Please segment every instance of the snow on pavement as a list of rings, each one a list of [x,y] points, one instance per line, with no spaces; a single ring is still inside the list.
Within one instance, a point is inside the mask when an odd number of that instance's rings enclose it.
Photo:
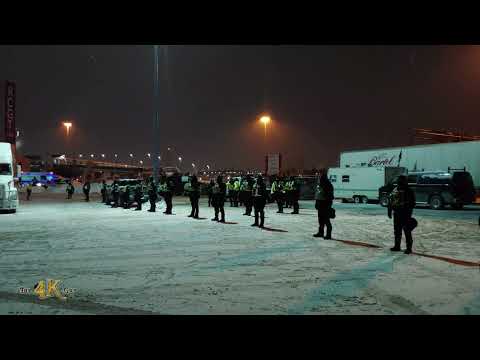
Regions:
[[[32,202],[22,202],[17,215],[0,215],[0,313],[49,314],[112,314],[116,313],[193,314],[480,314],[480,267],[467,267],[413,255],[393,254],[388,251],[392,244],[392,224],[385,215],[368,215],[338,206],[333,235],[335,239],[360,241],[383,246],[379,249],[353,246],[311,237],[317,228],[315,211],[309,202],[302,203],[301,215],[277,214],[274,204],[267,207],[266,226],[289,232],[273,232],[250,227],[253,219],[242,215],[244,209],[226,207],[227,221],[239,223],[232,225],[211,222],[213,208],[207,208],[205,198],[201,201],[200,214],[205,220],[187,219],[190,209],[186,199],[176,197],[174,205],[175,216],[147,212],[145,205],[142,212],[111,208],[99,203],[95,195],[90,203],[82,202],[80,194],[72,203],[65,200],[63,194],[36,194]],[[419,212],[415,215],[420,224],[414,233],[415,251],[477,262],[480,258],[479,226],[471,221],[457,219],[453,220],[423,216]],[[18,287],[30,287],[44,278],[60,279],[65,287],[77,289],[72,297],[63,302],[57,299],[39,300],[32,295],[18,295]]]

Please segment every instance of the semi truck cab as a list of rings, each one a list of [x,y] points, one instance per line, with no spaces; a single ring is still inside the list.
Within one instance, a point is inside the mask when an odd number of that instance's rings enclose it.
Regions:
[[[17,210],[19,202],[18,197],[18,192],[15,186],[14,179],[14,168],[13,155],[11,147],[11,144],[2,142],[0,144],[0,211],[5,211],[13,213]]]

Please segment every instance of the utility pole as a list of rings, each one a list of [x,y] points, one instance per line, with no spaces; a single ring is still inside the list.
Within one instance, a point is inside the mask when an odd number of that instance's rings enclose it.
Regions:
[[[153,152],[154,156],[153,161],[153,174],[155,183],[158,183],[159,165],[160,148],[159,143],[159,108],[160,104],[159,87],[159,46],[154,44],[154,110],[153,133],[153,141],[154,147]]]

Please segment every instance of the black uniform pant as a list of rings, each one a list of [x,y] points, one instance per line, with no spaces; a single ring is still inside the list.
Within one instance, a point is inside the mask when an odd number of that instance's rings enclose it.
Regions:
[[[292,196],[292,200],[293,212],[291,213],[299,213],[299,194],[297,192],[293,192]]]
[[[287,191],[285,195],[285,208],[290,208],[292,203],[292,193],[291,191]]]
[[[223,198],[215,198],[214,196],[213,203],[215,214],[215,218],[213,219],[219,220],[218,216],[221,215],[221,217],[220,221],[225,221],[225,214],[224,207],[225,199]]]
[[[32,190],[27,189],[27,200],[30,200],[31,195],[32,191]]]
[[[234,207],[237,202],[236,197],[236,191],[234,190],[230,190],[229,193],[230,206],[233,207]]]
[[[166,209],[165,214],[172,214],[172,197],[173,197],[172,193],[168,192],[167,192],[165,193],[164,194],[164,198],[166,205]]]
[[[261,227],[265,226],[264,225],[264,220],[265,214],[264,210],[266,203],[266,199],[262,197],[254,197],[253,201],[254,205],[255,223],[255,225],[259,225]],[[260,225],[259,222],[259,216],[260,218]]]
[[[142,210],[142,200],[140,196],[136,196],[138,197],[135,197],[135,201],[137,205],[136,208],[136,210]]]
[[[72,192],[67,192],[67,199],[72,199],[73,192],[72,194]]]
[[[246,195],[244,200],[246,209],[245,214],[250,215],[251,215],[252,211],[253,203],[253,197],[249,194],[247,195]]]
[[[129,209],[131,206],[130,197],[129,195],[125,195],[123,203],[124,209]]]
[[[279,213],[283,213],[284,199],[284,194],[280,192],[276,192],[278,193],[275,193],[275,197],[277,204]]]
[[[317,200],[315,206],[317,210],[319,227],[318,233],[323,237],[324,236],[324,232],[325,226],[327,231],[326,237],[330,238],[331,237],[332,229],[332,225],[330,219],[330,214],[331,202],[329,202]]]
[[[244,201],[245,193],[244,191],[239,191],[238,194],[238,202],[240,207],[244,205]]]
[[[208,207],[211,207],[212,203],[212,195],[210,192],[208,195]]]
[[[156,201],[157,199],[155,197],[149,196],[150,207],[149,211],[151,212],[155,212],[156,210]]]
[[[115,192],[111,195],[113,195],[113,203],[112,207],[118,207],[119,201],[119,193],[117,192]]]
[[[195,195],[191,195],[190,197],[191,209],[192,207],[190,216],[196,218],[198,218],[199,214],[199,197]]]
[[[84,191],[85,198],[85,202],[86,200],[88,203],[89,199],[89,191]]]
[[[407,225],[408,221],[411,217],[411,211],[405,210],[394,210],[393,213],[394,226],[395,246],[396,248],[400,248],[402,236],[402,230],[405,235],[407,248],[411,250],[413,243],[412,234]]]
[[[102,203],[107,203],[107,200],[106,191],[102,189],[101,191],[102,199]]]

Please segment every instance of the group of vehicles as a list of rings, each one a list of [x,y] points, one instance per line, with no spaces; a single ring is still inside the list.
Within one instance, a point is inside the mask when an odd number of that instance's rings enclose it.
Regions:
[[[464,205],[473,204],[476,199],[476,193],[471,174],[464,170],[408,172],[404,167],[386,167],[382,168],[331,168],[328,174],[335,191],[335,197],[344,201],[352,201],[356,203],[367,203],[371,201],[377,201],[383,206],[388,206],[388,197],[395,186],[399,175],[407,175],[408,183],[415,193],[417,205],[427,205],[432,209],[438,210],[448,206],[454,209],[462,209]]]
[[[433,209],[441,209],[448,206],[454,209],[461,209],[465,205],[475,203],[480,200],[480,140],[452,143],[414,146],[402,148],[391,148],[372,150],[344,152],[340,157],[340,167],[329,169],[328,175],[334,187],[336,198],[357,203],[367,203],[371,201],[378,201],[383,207],[388,205],[388,196],[396,184],[396,179],[401,175],[407,176],[409,185],[415,193],[417,204],[426,205]]]

